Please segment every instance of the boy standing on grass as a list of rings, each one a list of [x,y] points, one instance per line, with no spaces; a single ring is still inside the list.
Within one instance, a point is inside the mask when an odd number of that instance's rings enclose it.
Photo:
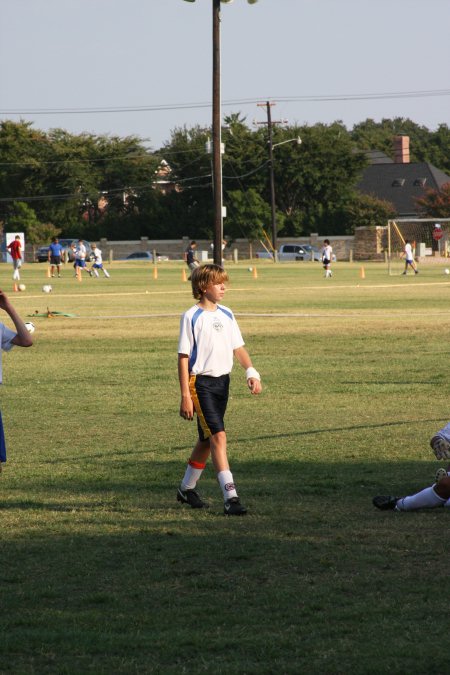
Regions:
[[[193,270],[191,279],[193,295],[199,302],[184,313],[181,319],[178,352],[178,371],[181,393],[180,416],[189,421],[194,419],[194,410],[197,415],[198,439],[191,454],[185,473],[177,492],[177,500],[194,508],[208,507],[195,489],[210,454],[223,495],[225,515],[243,515],[248,511],[239,499],[227,458],[227,442],[224,424],[224,417],[228,401],[230,376],[234,355],[246,372],[247,384],[252,394],[259,394],[262,388],[259,374],[253,366],[232,311],[219,303],[223,298],[228,275],[222,267],[208,263]]]
[[[1,359],[2,351],[8,351],[14,346],[27,347],[32,346],[33,343],[31,335],[26,328],[25,324],[16,311],[5,294],[0,289],[0,308],[7,313],[13,322],[16,330],[15,332],[7,327],[2,323],[0,323],[0,385],[2,381],[2,368]],[[6,449],[1,412],[0,414],[0,472],[2,462],[6,462]]]
[[[63,248],[59,241],[57,237],[53,237],[48,252],[48,261],[51,267],[51,276],[54,277],[55,275],[55,267],[57,272],[58,277],[61,277],[60,273],[61,261],[63,253]]]
[[[332,254],[333,250],[328,239],[325,239],[323,244],[322,255],[322,259],[323,267],[325,271],[325,277],[327,278],[332,276],[331,264],[332,260]]]
[[[82,239],[79,239],[77,245],[71,247],[74,251],[75,260],[74,261],[75,276],[77,276],[78,267],[80,270],[80,275],[82,270],[89,272],[89,271],[86,265],[86,258],[87,252],[86,248]]]
[[[15,238],[7,247],[9,250],[12,259],[13,265],[13,280],[20,281],[20,268],[22,264],[21,243],[20,236],[16,234]]]
[[[102,252],[94,242],[91,247],[92,251],[93,264],[91,266],[89,273],[92,277],[92,273],[96,278],[99,278],[99,270],[101,270],[106,278],[110,278],[109,272],[105,269],[103,265]]]
[[[414,256],[412,246],[408,240],[405,240],[404,250],[402,255],[405,259],[405,268],[402,274],[405,275],[407,274],[408,267],[411,267],[415,274],[418,274],[417,266],[414,260]]]

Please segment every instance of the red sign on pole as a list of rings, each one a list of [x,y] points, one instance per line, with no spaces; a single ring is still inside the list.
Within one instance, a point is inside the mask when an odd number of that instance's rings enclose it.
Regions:
[[[438,229],[434,229],[432,235],[434,240],[439,240],[442,238],[443,234],[443,230],[439,228]]]

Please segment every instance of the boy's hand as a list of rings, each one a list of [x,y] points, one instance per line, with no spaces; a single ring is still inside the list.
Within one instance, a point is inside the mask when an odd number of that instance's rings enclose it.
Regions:
[[[187,420],[192,421],[194,417],[194,407],[192,399],[190,396],[182,396],[181,400],[180,409],[180,413],[179,411],[180,416]]]
[[[261,393],[262,389],[261,381],[259,379],[255,378],[249,378],[247,381],[248,386],[252,394],[256,395]]]

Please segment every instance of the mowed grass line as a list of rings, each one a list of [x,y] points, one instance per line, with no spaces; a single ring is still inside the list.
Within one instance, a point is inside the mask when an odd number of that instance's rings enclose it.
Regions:
[[[45,306],[78,314],[76,319],[36,319],[36,347],[5,355],[2,407],[10,456],[0,480],[2,601],[0,673],[276,673],[417,673],[446,672],[442,642],[442,563],[448,558],[447,516],[443,510],[409,514],[379,513],[371,506],[372,495],[381,492],[404,494],[431,483],[437,465],[428,446],[429,436],[447,420],[449,388],[447,373],[448,293],[438,269],[428,271],[430,286],[413,286],[416,279],[407,277],[405,287],[387,289],[379,266],[365,266],[367,280],[377,278],[378,290],[353,286],[359,269],[337,265],[333,284],[318,291],[305,290],[321,283],[320,268],[292,266],[264,267],[254,281],[245,267],[231,268],[231,289],[224,302],[237,311],[250,312],[256,305],[268,312],[326,312],[326,317],[240,317],[240,324],[256,366],[263,375],[265,392],[257,399],[246,392],[243,372],[235,366],[227,420],[230,459],[238,487],[249,510],[248,518],[224,519],[221,498],[211,467],[206,470],[200,488],[212,505],[206,513],[185,509],[175,502],[175,491],[195,437],[195,426],[178,418],[179,393],[176,373],[177,317],[191,302],[188,286],[180,282],[180,268],[162,268],[157,281],[148,278],[148,267],[112,269],[112,284],[86,279],[78,287],[70,277],[39,302],[40,270],[28,267],[27,292],[13,296],[25,315]],[[114,314],[121,317],[147,313],[174,313],[166,318],[99,319]],[[249,284],[249,294],[232,290]]]

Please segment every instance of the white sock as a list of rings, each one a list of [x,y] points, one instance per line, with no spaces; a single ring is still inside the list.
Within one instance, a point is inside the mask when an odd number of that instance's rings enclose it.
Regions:
[[[238,496],[233,479],[233,474],[229,470],[225,470],[218,473],[217,476],[218,481],[223,493],[224,501]]]
[[[108,270],[103,269],[105,270],[103,270],[105,277],[110,278],[110,274],[106,271]]]
[[[180,486],[181,490],[184,491],[190,489],[195,489],[197,483],[200,478],[205,466],[204,464],[196,463],[193,464],[189,462]]]
[[[396,510],[403,511],[408,511],[423,508],[435,508],[444,505],[446,501],[446,499],[439,497],[434,490],[433,487],[428,487],[414,495],[399,499],[396,506]]]
[[[94,275],[98,278],[99,278],[99,274],[97,269],[93,269]]]

